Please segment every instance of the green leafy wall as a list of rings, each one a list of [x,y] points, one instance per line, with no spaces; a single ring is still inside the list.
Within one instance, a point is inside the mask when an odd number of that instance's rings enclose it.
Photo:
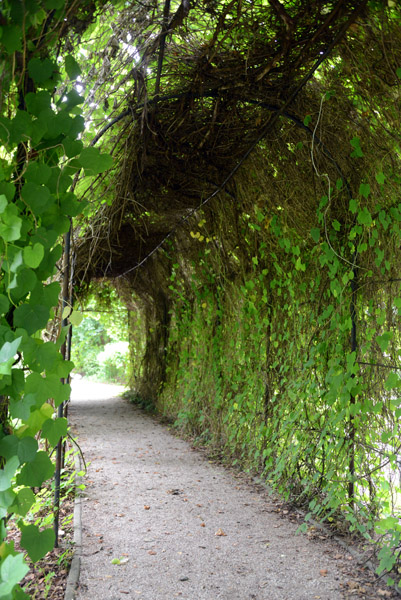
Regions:
[[[174,420],[177,426],[200,441],[220,448],[226,458],[259,472],[288,498],[304,505],[308,512],[337,523],[348,521],[351,528],[371,539],[382,538],[381,569],[391,567],[396,559],[390,550],[397,547],[400,535],[397,515],[400,499],[398,462],[400,401],[399,331],[401,308],[399,244],[400,240],[401,205],[398,196],[400,173],[384,160],[374,165],[374,144],[365,150],[356,136],[349,139],[342,162],[349,179],[336,177],[337,165],[326,164],[328,174],[318,185],[323,195],[313,190],[313,177],[302,181],[302,191],[294,198],[300,184],[299,178],[286,182],[278,194],[267,175],[262,175],[268,150],[262,147],[223,199],[219,215],[206,210],[166,249],[163,260],[170,264],[169,290],[170,314],[165,376],[150,390],[159,412]],[[300,146],[288,144],[276,171],[276,180],[284,182],[289,157],[302,167],[310,158],[303,132],[298,132]],[[166,337],[159,319],[152,323],[159,336]],[[182,249],[192,247],[189,256]]]

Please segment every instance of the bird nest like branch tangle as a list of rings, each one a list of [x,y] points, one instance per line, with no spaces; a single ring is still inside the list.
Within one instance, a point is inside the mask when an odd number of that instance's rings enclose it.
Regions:
[[[310,228],[316,204],[316,189],[322,186],[312,168],[310,157],[312,138],[315,143],[315,165],[335,180],[342,177],[350,194],[359,181],[355,170],[349,166],[350,140],[354,134],[365,135],[370,144],[363,163],[365,170],[369,160],[390,160],[383,131],[369,106],[380,98],[381,116],[388,125],[397,120],[398,110],[394,112],[394,89],[398,82],[396,72],[401,63],[401,32],[391,8],[372,11],[365,1],[323,1],[234,0],[226,2],[184,0],[169,12],[167,5],[135,3],[118,15],[109,7],[100,18],[98,34],[88,61],[88,109],[97,145],[102,144],[115,157],[115,168],[84,191],[82,196],[93,200],[94,209],[88,222],[81,222],[76,234],[77,276],[81,282],[100,277],[114,278],[132,273],[168,239],[175,238],[186,222],[200,217],[200,209],[211,217],[222,208],[208,200],[224,191],[225,210],[241,210],[247,203],[246,181],[250,204],[262,200],[272,213],[279,206],[288,208],[288,218],[298,229]],[[329,89],[338,94],[325,104],[322,118],[321,99]],[[106,119],[91,113],[90,106],[104,108]],[[349,201],[347,195],[333,204]],[[356,90],[360,104],[352,101]],[[319,129],[313,129],[319,117]],[[249,182],[252,170],[254,184]]]

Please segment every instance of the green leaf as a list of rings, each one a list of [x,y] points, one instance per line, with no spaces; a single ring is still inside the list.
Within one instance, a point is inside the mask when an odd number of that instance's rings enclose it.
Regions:
[[[303,273],[306,269],[306,265],[303,263],[302,262],[301,257],[298,257],[295,263],[295,267],[297,271],[303,271]]]
[[[22,222],[21,218],[17,216],[18,210],[15,205],[9,204],[5,209],[1,215],[2,223],[0,223],[0,236],[7,242],[15,241],[21,238],[21,232]]]
[[[363,210],[358,213],[357,220],[359,224],[364,225],[371,225],[372,223],[372,219],[371,214],[368,209],[364,206]]]
[[[35,438],[31,437],[28,437],[20,439],[14,435],[6,435],[0,442],[0,456],[4,456],[7,460],[11,459],[14,455],[18,457],[21,465],[26,462],[30,462],[35,459],[38,448],[38,444]]]
[[[359,187],[359,194],[364,197],[367,198],[369,197],[370,191],[370,185],[367,183],[361,183]]]
[[[31,394],[25,394],[22,399],[16,399],[10,398],[9,403],[9,407],[10,417],[26,420],[30,417],[31,410],[37,403],[37,395],[29,393]]]
[[[51,102],[52,98],[49,92],[45,90],[41,90],[35,93],[30,92],[25,96],[25,100],[28,111],[35,116],[39,117],[42,112],[47,110],[51,111]],[[47,132],[47,127],[44,127],[44,132]]]
[[[383,172],[378,172],[375,177],[377,182],[380,184],[384,184],[385,180],[385,176]]]
[[[11,487],[11,481],[14,476],[16,471],[19,466],[19,460],[17,456],[12,456],[6,463],[4,467],[0,472],[0,491],[4,491]]]
[[[83,319],[83,313],[79,311],[75,310],[71,313],[71,314],[69,318],[70,322],[73,326],[77,326],[80,325]]]
[[[43,403],[40,407],[32,411],[29,417],[26,421],[26,424],[30,435],[34,435],[41,429],[44,422],[53,415],[53,407],[47,403]]]
[[[389,342],[390,342],[393,337],[393,336],[392,332],[386,331],[388,332],[385,332],[381,335],[376,337],[376,340],[380,348],[383,353],[387,350]]]
[[[335,230],[336,231],[340,231],[341,227],[341,225],[338,220],[335,219],[332,223],[333,230],[334,228]]]
[[[37,268],[41,262],[44,256],[44,249],[43,245],[39,243],[36,243],[32,246],[25,246],[23,250],[23,255],[25,264],[29,267],[33,268]]]
[[[36,562],[45,556],[53,548],[55,540],[55,535],[53,529],[45,529],[41,532],[38,527],[32,524],[26,526],[24,525],[21,526],[21,545],[27,552],[32,561]]]
[[[9,512],[14,513],[23,517],[26,515],[34,503],[35,501],[35,496],[30,488],[22,488],[18,493],[12,503],[9,507]]]
[[[9,301],[7,297],[3,294],[0,294],[0,314],[4,314],[8,311],[9,307]]]
[[[72,216],[77,216],[85,207],[87,205],[86,202],[81,202],[77,200],[74,194],[70,193],[63,198],[60,204],[60,208],[65,215]]]
[[[23,304],[14,311],[14,326],[24,328],[30,336],[37,331],[45,327],[49,318],[49,309],[47,306],[37,305]]]
[[[6,600],[7,600],[7,595],[11,593],[15,585],[18,584],[29,571],[29,569],[24,560],[23,554],[17,554],[16,556],[12,555],[8,555],[1,563],[0,570],[0,598]]]
[[[88,148],[84,148],[78,158],[78,162],[84,169],[86,175],[96,175],[103,172],[113,166],[113,160],[111,156],[107,154],[101,154],[97,148],[90,147]]]
[[[24,200],[30,207],[32,211],[35,215],[39,215],[43,213],[50,204],[50,190],[45,186],[39,185],[31,181],[26,183],[23,187],[21,191],[21,195]]]
[[[320,237],[320,229],[318,228],[312,228],[310,233],[312,238],[316,244],[317,242],[318,244]]]
[[[12,293],[12,299],[18,299],[23,297],[34,288],[37,283],[37,278],[35,274],[32,270],[28,268],[24,268],[18,272],[17,277],[17,284],[15,287],[9,286]]]
[[[14,357],[21,343],[22,337],[18,337],[12,342],[5,342],[0,350],[0,364],[8,361]]]
[[[41,486],[43,482],[51,477],[54,472],[54,466],[46,452],[40,450],[33,461],[25,464],[21,471],[17,476],[17,484],[30,487],[37,487]]]
[[[65,154],[68,158],[71,158],[77,156],[81,152],[83,148],[83,144],[81,140],[74,140],[69,137],[66,137],[63,141],[63,146]]]
[[[36,393],[42,400],[42,402],[52,398],[57,398],[61,393],[63,386],[58,376],[53,374],[43,377],[38,373],[31,373],[26,380],[26,393]]]
[[[28,62],[28,71],[31,78],[38,84],[42,84],[49,80],[57,69],[57,66],[54,62],[47,58],[44,59],[34,58]]]
[[[34,359],[40,368],[40,371],[44,371],[44,370],[53,372],[58,361],[62,361],[62,358],[58,348],[53,342],[47,342],[42,344],[38,343],[38,346],[35,351],[34,355]]]
[[[24,592],[22,588],[18,585],[14,590],[13,588],[13,600],[31,600],[31,596],[30,596]]]
[[[77,78],[81,73],[81,71],[80,67],[76,61],[71,55],[67,55],[65,58],[65,68],[69,79],[73,80]]]
[[[7,53],[12,54],[17,51],[22,51],[22,40],[23,38],[21,28],[15,25],[8,25],[2,28],[2,32],[1,43],[6,48]]]
[[[306,126],[308,126],[310,123],[312,119],[312,116],[311,115],[307,115],[304,119],[303,124]]]
[[[0,194],[4,194],[9,202],[12,202],[14,198],[16,193],[16,189],[12,182],[1,181],[3,182],[0,182]],[[0,133],[1,131],[1,126],[0,128]]]
[[[385,389],[389,390],[397,387],[401,387],[401,380],[398,374],[391,372],[388,376],[384,384]]]
[[[63,102],[63,107],[69,111],[80,104],[84,103],[85,99],[84,97],[80,96],[78,92],[74,89],[73,89],[66,94],[66,102]]]
[[[51,169],[48,165],[35,162],[30,162],[26,170],[24,175],[26,181],[31,181],[35,184],[41,185],[47,183],[52,173]]]
[[[65,5],[65,0],[45,0],[45,5],[46,9],[50,10],[63,8]]]
[[[398,76],[401,80],[401,67],[398,67],[396,70],[397,77]]]
[[[11,512],[10,507],[13,503],[15,501],[16,495],[11,489],[7,489],[7,490],[0,492],[0,518],[2,519],[7,516],[8,513]]]
[[[6,196],[3,194],[1,194],[0,197],[0,214],[3,213],[8,203]]]
[[[48,439],[50,443],[53,447],[56,446],[60,438],[67,435],[68,426],[68,422],[65,417],[54,419],[49,419],[43,423],[42,428],[42,437]]]
[[[4,263],[4,268],[9,271],[15,273],[19,270],[19,268],[23,263],[22,254],[22,250],[16,247],[11,246],[8,250],[8,261]],[[9,289],[12,289],[14,281],[9,284]]]
[[[356,136],[350,140],[350,143],[354,150],[351,154],[351,157],[363,157],[364,155],[360,146],[360,139]]]

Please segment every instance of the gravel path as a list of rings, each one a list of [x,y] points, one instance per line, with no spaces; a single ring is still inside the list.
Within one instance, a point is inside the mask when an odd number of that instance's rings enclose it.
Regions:
[[[291,521],[261,487],[249,484],[246,479],[210,462],[186,442],[173,436],[166,427],[115,395],[119,391],[117,387],[81,382],[74,383],[70,419],[89,466],[82,512],[83,530],[83,552],[80,581],[77,600],[119,600],[123,598],[142,600],[172,600],[176,598],[188,600],[314,600],[339,600],[344,598],[342,590],[346,589],[351,558],[331,541],[295,534],[298,524]],[[366,597],[359,594],[351,597]]]

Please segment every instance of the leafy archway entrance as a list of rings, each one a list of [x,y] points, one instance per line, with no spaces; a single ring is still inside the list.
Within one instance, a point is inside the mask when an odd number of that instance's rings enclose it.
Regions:
[[[43,555],[55,538],[25,520],[34,498],[31,488],[39,487],[55,470],[44,447],[56,445],[68,429],[62,409],[69,392],[67,380],[72,364],[61,357],[72,302],[68,286],[83,296],[90,282],[111,279],[126,304],[144,316],[146,343],[138,392],[195,434],[223,447],[228,455],[261,472],[292,497],[309,505],[310,512],[336,521],[344,514],[352,526],[368,537],[385,536],[380,568],[385,569],[395,564],[400,535],[397,512],[399,482],[391,482],[398,462],[399,316],[401,297],[399,290],[399,95],[401,72],[399,8],[391,2],[280,2],[273,0],[131,4],[47,0],[43,3],[3,2],[1,17],[1,77],[0,232],[2,252],[0,355],[2,421],[0,489],[3,525],[11,514],[19,515],[23,547],[34,556]],[[24,597],[16,584],[27,570],[21,555],[5,543],[0,553],[0,598]],[[73,219],[74,282],[67,271],[70,253],[66,242],[64,270],[60,267],[61,237],[69,231]],[[65,282],[63,310],[56,270]]]

